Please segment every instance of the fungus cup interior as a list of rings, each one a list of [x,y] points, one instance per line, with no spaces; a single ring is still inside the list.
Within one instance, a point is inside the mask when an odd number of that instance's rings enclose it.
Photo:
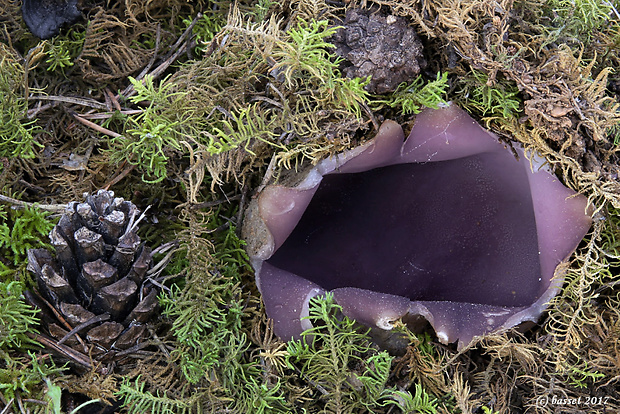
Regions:
[[[493,331],[514,326],[526,320],[535,321],[561,286],[561,275],[554,277],[556,267],[571,254],[590,227],[591,220],[586,211],[586,200],[564,186],[546,170],[534,171],[521,150],[519,159],[457,107],[453,105],[439,110],[427,110],[419,115],[406,142],[401,127],[387,121],[373,140],[361,147],[321,162],[297,186],[270,185],[257,198],[257,215],[249,214],[248,218],[258,217],[266,230],[262,242],[250,241],[250,252],[268,315],[275,320],[275,332],[284,339],[297,338],[307,324],[302,319],[307,312],[309,298],[327,290],[331,291],[345,314],[367,325],[389,329],[393,320],[406,315],[424,317],[432,326],[443,343],[459,341],[459,347],[465,346],[475,337]],[[244,231],[250,238],[258,232]]]

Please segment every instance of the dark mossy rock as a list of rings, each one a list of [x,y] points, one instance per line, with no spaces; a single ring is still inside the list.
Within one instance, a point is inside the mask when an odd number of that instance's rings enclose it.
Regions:
[[[61,27],[66,24],[71,24],[77,21],[81,14],[77,7],[77,0],[23,0],[22,9],[22,16],[29,30],[36,36],[42,39],[48,39],[58,34]]]
[[[365,88],[372,93],[383,94],[395,91],[400,83],[413,81],[420,72],[427,65],[422,53],[423,46],[415,30],[405,18],[385,13],[381,10],[371,9],[348,9],[344,21],[338,23],[340,27],[332,39],[332,43],[336,46],[336,53],[345,59],[343,66],[343,71],[347,77],[352,78],[358,77],[363,78],[371,76],[370,82]]]

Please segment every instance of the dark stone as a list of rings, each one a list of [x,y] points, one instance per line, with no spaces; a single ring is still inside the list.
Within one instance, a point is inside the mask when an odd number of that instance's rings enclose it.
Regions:
[[[58,34],[61,26],[74,23],[81,15],[77,8],[77,0],[23,0],[22,9],[22,16],[29,30],[36,36],[42,39],[48,39]]]
[[[340,27],[330,41],[336,46],[335,53],[345,59],[342,63],[343,73],[350,78],[371,76],[370,83],[364,88],[372,93],[383,94],[395,91],[401,82],[412,82],[426,64],[422,51],[422,44],[409,20],[399,16],[388,15],[381,10],[371,9],[348,9],[344,21],[337,23]]]

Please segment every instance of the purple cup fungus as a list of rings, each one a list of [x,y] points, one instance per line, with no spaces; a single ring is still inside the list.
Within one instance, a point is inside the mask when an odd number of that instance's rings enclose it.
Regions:
[[[427,109],[417,116],[409,137],[405,141],[402,128],[392,120],[384,122],[375,138],[358,147],[321,161],[310,169],[264,187],[248,206],[243,232],[268,316],[274,320],[275,333],[284,340],[298,339],[303,331],[311,326],[303,317],[308,315],[309,299],[330,290],[344,314],[369,327],[389,330],[397,318],[412,323],[428,320],[442,344],[458,342],[459,349],[465,347],[476,337],[513,327],[527,321],[535,322],[561,288],[563,275],[558,266],[569,258],[592,224],[585,197],[567,188],[534,157],[531,163],[517,147],[518,159],[491,133],[485,130],[460,108],[451,105],[437,110]]]

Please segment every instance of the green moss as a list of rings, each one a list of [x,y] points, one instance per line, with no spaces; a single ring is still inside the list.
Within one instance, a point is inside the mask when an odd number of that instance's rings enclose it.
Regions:
[[[250,271],[247,256],[243,248],[244,243],[236,236],[234,226],[224,225],[216,218],[219,214],[207,215],[205,221],[199,220],[200,214],[190,213],[189,228],[180,234],[181,250],[178,256],[185,265],[187,276],[171,289],[170,294],[162,294],[160,299],[164,309],[164,313],[171,321],[171,334],[175,341],[175,346],[170,359],[180,372],[179,387],[161,387],[149,382],[149,376],[139,377],[132,381],[125,380],[118,394],[125,402],[131,413],[149,412],[188,412],[194,410],[221,408],[226,407],[233,412],[288,412],[278,383],[267,383],[256,360],[251,358],[249,350],[251,345],[243,327],[248,318],[247,299],[241,288],[242,277]],[[215,233],[214,245],[207,241]]]
[[[21,282],[14,281],[10,282],[0,282],[0,352],[9,348],[20,348],[26,345],[30,345],[36,343],[26,335],[36,331],[35,327],[38,323],[35,310],[24,302],[21,295],[24,287]]]
[[[307,79],[320,82],[334,79],[334,73],[338,67],[338,61],[332,59],[329,50],[335,47],[325,40],[336,33],[337,27],[330,27],[327,20],[319,21],[301,22],[296,28],[290,29],[287,33],[289,40],[278,45],[272,56],[278,62],[273,66],[272,71],[276,71],[277,76],[284,76],[285,83],[290,89],[298,86],[301,81]]]
[[[481,407],[483,414],[500,414],[499,411],[494,411],[493,409],[486,406],[483,406]]]
[[[225,22],[221,15],[214,13],[204,12],[193,27],[192,32],[196,37],[196,52],[203,54],[208,53],[211,46],[211,42],[213,38],[221,29]],[[192,22],[192,19],[188,18],[183,19],[183,23],[187,29]]]
[[[384,403],[380,401],[386,393],[386,384],[389,376],[392,358],[386,351],[378,351],[372,344],[366,333],[358,331],[354,320],[336,315],[342,310],[334,301],[332,294],[328,293],[324,298],[316,297],[311,299],[308,319],[314,326],[302,334],[302,340],[289,342],[287,350],[289,354],[288,363],[291,367],[299,367],[302,374],[314,387],[322,390],[322,395],[317,395],[322,401],[325,412],[360,412],[366,409],[371,411]]]
[[[214,121],[219,118],[219,122],[214,122],[209,130],[204,132],[203,138],[206,138],[206,150],[210,155],[219,154],[238,148],[243,148],[250,153],[254,154],[250,149],[250,145],[257,139],[265,143],[274,145],[275,147],[284,148],[284,146],[273,142],[273,140],[277,135],[275,132],[274,117],[267,111],[261,110],[259,105],[253,104],[232,113],[213,116]]]
[[[32,120],[27,120],[27,101],[24,95],[24,69],[16,56],[12,54],[4,44],[0,43],[0,157],[9,157],[34,158],[36,146],[42,147],[35,139],[34,135],[39,131]]]
[[[40,210],[35,207],[26,207],[22,209],[7,209],[5,205],[0,205],[0,253],[3,259],[0,262],[0,277],[5,280],[11,280],[15,269],[19,269],[24,270],[27,258],[27,249],[47,247],[47,236],[55,224],[50,218],[50,213],[46,211]]]
[[[46,42],[45,43],[45,53],[47,57],[45,61],[47,71],[59,71],[64,74],[66,69],[71,67],[74,65],[74,61],[82,50],[85,38],[85,32],[77,30],[76,28],[72,28],[63,36],[57,36]]]
[[[595,370],[591,369],[588,365],[587,361],[583,361],[582,367],[574,365],[570,366],[567,373],[568,383],[573,386],[579,388],[588,388],[601,379],[605,378],[605,375]]]
[[[389,404],[397,406],[403,413],[437,414],[437,400],[430,395],[426,393],[424,389],[418,384],[415,384],[414,394],[412,394],[408,391],[394,391],[390,398]]]
[[[142,82],[129,78],[135,88],[136,94],[129,99],[135,103],[146,101],[150,104],[138,115],[125,118],[126,126],[126,136],[119,136],[111,139],[111,159],[115,162],[126,161],[137,166],[143,173],[143,181],[150,183],[160,182],[168,176],[166,166],[169,160],[171,151],[180,151],[181,149],[176,128],[178,121],[167,118],[157,108],[166,104],[168,99],[180,99],[179,94],[172,94],[168,92],[169,86],[163,81],[161,87],[155,87],[152,76],[146,76]]]
[[[117,396],[123,399],[125,408],[129,414],[139,414],[143,413],[160,414],[169,413],[182,414],[191,412],[191,404],[187,401],[169,397],[165,391],[157,392],[154,394],[144,389],[145,383],[138,378],[134,381],[125,378],[121,384]]]
[[[171,294],[163,296],[161,300],[164,307],[164,314],[173,319],[172,332],[180,345],[174,352],[179,358],[181,367],[187,380],[192,384],[196,384],[205,379],[210,372],[229,370],[237,352],[242,351],[247,345],[246,338],[240,331],[244,309],[239,289],[239,265],[246,266],[242,252],[236,242],[237,238],[228,230],[226,239],[232,240],[233,246],[218,251],[219,258],[212,257],[213,263],[206,262],[212,253],[210,249],[204,253],[209,255],[201,259],[194,256],[199,248],[208,248],[208,244],[201,242],[195,245],[184,244],[180,247],[185,250],[190,263],[187,279],[182,288],[173,286]],[[196,268],[196,260],[201,261],[201,266]],[[225,379],[228,384],[232,379]],[[222,365],[227,360],[228,364]]]
[[[448,72],[438,73],[436,80],[425,82],[423,76],[418,76],[415,81],[409,84],[405,83],[399,85],[396,91],[390,95],[388,100],[373,100],[373,104],[385,104],[393,108],[397,108],[401,110],[403,115],[416,114],[420,112],[425,107],[436,109],[442,104],[445,104],[446,91],[448,87]],[[375,109],[380,109],[380,105]]]
[[[488,119],[503,120],[516,116],[523,106],[519,91],[515,82],[502,79],[496,79],[492,82],[489,80],[488,75],[478,70],[472,69],[468,76],[460,80],[461,89],[458,93],[459,101],[465,109]]]
[[[555,29],[550,31],[549,34],[552,38],[557,39],[563,34],[582,42],[587,43],[592,39],[593,32],[601,29],[617,18],[613,13],[614,8],[610,2],[602,0],[553,0],[547,3],[549,13],[552,17],[556,27]]]
[[[206,163],[212,156],[238,151],[240,161],[253,159],[266,152],[281,151],[286,159],[307,153],[309,139],[325,136],[321,126],[337,123],[350,130],[362,125],[363,106],[370,100],[364,88],[369,79],[344,79],[337,69],[339,61],[329,52],[334,46],[325,40],[336,31],[326,20],[304,22],[285,32],[276,20],[253,24],[243,20],[250,15],[233,8],[222,31],[227,37],[224,45],[199,61],[191,61],[181,66],[176,74],[157,83],[148,75],[141,81],[130,78],[136,93],[128,99],[141,108],[141,113],[108,121],[107,127],[121,131],[120,136],[110,139],[110,155],[113,162],[129,161],[144,173],[143,180],[159,182],[168,176],[170,161],[191,154]],[[202,17],[194,28],[199,34],[199,43],[207,45],[216,17]],[[229,166],[219,165],[210,169],[217,182],[219,172]],[[324,148],[328,151],[338,142],[332,142]]]
[[[53,361],[46,357],[39,357],[34,352],[29,352],[23,356],[10,356],[2,352],[3,359],[0,363],[0,392],[4,400],[14,405],[17,410],[18,404],[13,399],[18,396],[27,396],[33,399],[24,401],[26,407],[36,412],[40,407],[37,403],[36,398],[45,399],[43,385],[46,379],[53,378],[61,374],[64,369],[54,365]]]

